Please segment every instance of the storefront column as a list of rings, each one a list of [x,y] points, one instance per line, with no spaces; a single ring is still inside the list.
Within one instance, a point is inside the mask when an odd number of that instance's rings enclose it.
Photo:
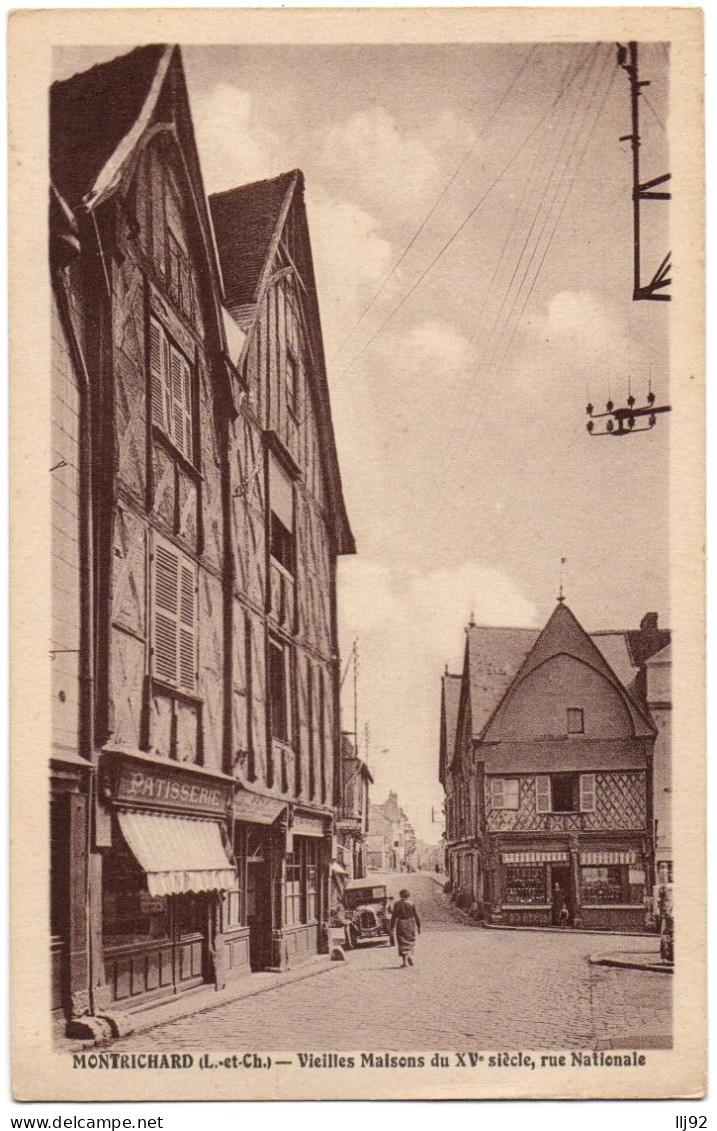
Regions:
[[[580,928],[583,924],[581,901],[580,874],[580,864],[578,842],[577,837],[571,837],[569,845],[569,849],[573,895],[573,927]]]
[[[269,849],[273,915],[272,920],[270,969],[282,972],[288,965],[284,936],[284,916],[285,912],[284,901],[286,881],[286,855],[290,837],[286,822],[278,822],[276,834],[271,840]]]

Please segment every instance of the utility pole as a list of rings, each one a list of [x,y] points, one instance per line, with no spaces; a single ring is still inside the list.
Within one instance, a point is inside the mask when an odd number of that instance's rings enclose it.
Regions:
[[[358,638],[356,638],[353,647],[353,695],[354,717],[354,736],[357,756],[358,754],[359,739],[358,726],[358,672],[359,668],[358,647]]]
[[[641,230],[640,205],[643,200],[671,200],[671,192],[653,190],[671,180],[671,174],[667,173],[642,183],[640,173],[640,152],[639,99],[643,88],[649,86],[651,82],[639,79],[638,60],[638,43],[633,41],[626,46],[618,44],[618,65],[627,73],[630,83],[632,133],[621,137],[619,141],[630,141],[632,153],[633,181],[632,195],[633,203],[634,255],[633,300],[670,301],[671,296],[662,290],[671,284],[671,252],[667,253],[649,283],[643,284],[641,280]]]

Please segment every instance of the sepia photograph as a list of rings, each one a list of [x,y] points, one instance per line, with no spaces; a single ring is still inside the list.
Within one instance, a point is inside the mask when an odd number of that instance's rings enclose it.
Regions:
[[[43,360],[12,415],[42,432],[48,500],[28,523],[38,485],[24,480],[13,500],[21,534],[43,530],[32,552],[43,598],[34,612],[26,575],[17,599],[44,651],[30,656],[41,713],[31,788],[16,774],[16,837],[42,832],[40,915],[32,921],[33,973],[43,990],[14,1031],[16,1097],[23,1099],[669,1096],[704,1093],[704,1004],[703,867],[702,450],[701,13],[598,9],[564,10],[545,25],[525,12],[499,34],[500,12],[345,13],[250,13],[197,13],[143,13],[21,13],[13,17],[15,62],[40,30],[45,57],[30,98],[10,97],[16,116],[44,104],[32,170],[14,173],[16,210],[22,185],[44,204],[30,259],[40,286],[33,331]],[[30,1058],[42,1046],[59,1074],[34,1077]],[[22,1007],[15,950],[15,1009]]]

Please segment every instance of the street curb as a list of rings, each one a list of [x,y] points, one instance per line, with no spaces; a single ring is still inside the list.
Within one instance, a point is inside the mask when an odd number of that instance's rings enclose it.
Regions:
[[[674,974],[674,965],[662,963],[640,962],[620,957],[607,953],[593,955],[588,957],[589,964],[594,965],[600,965],[608,967],[640,970],[668,974]]]
[[[206,986],[185,994],[179,999],[126,1014],[133,1026],[127,1036],[139,1034],[190,1016],[197,1016],[233,1002],[256,996],[295,982],[306,980],[339,969],[345,969],[345,963],[333,962],[324,954],[295,968],[275,975],[260,985],[250,985],[251,974],[218,992]],[[61,1052],[79,1052],[96,1047],[109,1047],[123,1038],[100,1038],[78,1041],[58,1036],[55,1042],[55,1050]]]
[[[516,931],[538,933],[551,933],[569,936],[580,935],[594,935],[600,937],[608,937],[612,935],[619,937],[632,937],[650,939],[655,939],[655,934],[650,932],[620,931],[613,931],[582,928],[568,928],[541,926],[536,927],[489,923],[475,920],[469,914],[450,902],[448,896],[446,902],[451,906],[451,910],[457,915],[468,925],[487,930]]]

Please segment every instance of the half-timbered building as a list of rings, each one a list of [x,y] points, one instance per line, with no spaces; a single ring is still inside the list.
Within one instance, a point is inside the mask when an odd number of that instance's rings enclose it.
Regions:
[[[150,45],[54,85],[51,94],[51,263],[53,282],[53,669],[55,676],[51,861],[55,1007],[64,1017],[99,1017],[269,966],[278,967],[317,950],[327,903],[339,751],[336,556],[354,550],[338,473],[300,173],[269,183],[269,193],[237,189],[222,215],[215,200],[216,240],[202,179],[179,48]]]
[[[645,899],[654,871],[654,751],[656,728],[640,692],[645,646],[637,664],[638,644],[645,645],[645,633],[607,632],[588,635],[561,599],[543,631],[469,626],[455,722],[455,741],[451,749],[451,721],[455,713],[455,680],[447,675],[443,682],[443,733],[441,739],[441,772],[446,793],[448,869],[454,897],[488,923],[520,925],[567,925],[609,929],[644,929]]]
[[[230,572],[232,652],[226,656],[232,707],[226,723],[231,730],[231,772],[244,786],[234,800],[234,842],[253,967],[279,966],[317,952],[320,926],[328,911],[334,809],[341,801],[339,687],[336,593],[336,556],[355,551],[343,501],[332,425],[318,305],[301,172],[297,170],[209,198],[229,315],[247,336],[237,374],[243,396],[229,435],[227,561]]]

